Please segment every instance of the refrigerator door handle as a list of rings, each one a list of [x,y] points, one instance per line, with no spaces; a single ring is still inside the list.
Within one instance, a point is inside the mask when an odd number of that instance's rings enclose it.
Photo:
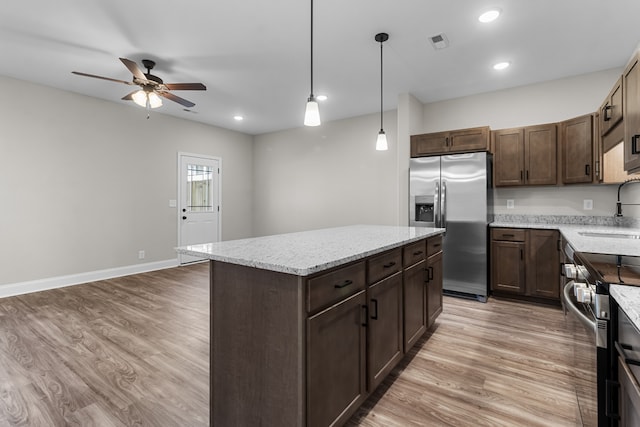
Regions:
[[[440,182],[436,180],[435,185],[434,202],[435,218],[434,216],[435,223],[435,227],[440,227],[441,221],[440,199]]]
[[[441,188],[441,220],[440,227],[446,229],[447,220],[446,217],[446,206],[447,208],[446,199],[446,181],[442,179]]]

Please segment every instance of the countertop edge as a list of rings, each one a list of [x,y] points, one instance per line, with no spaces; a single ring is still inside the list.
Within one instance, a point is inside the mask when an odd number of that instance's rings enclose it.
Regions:
[[[420,231],[427,230],[431,230],[421,235],[402,239],[395,242],[371,249],[366,250],[315,265],[307,267],[295,267],[273,262],[265,262],[247,258],[235,257],[231,257],[213,253],[191,249],[191,247],[175,247],[177,253],[184,254],[207,259],[213,261],[223,262],[255,268],[300,276],[308,276],[346,264],[356,261],[424,239],[444,233],[444,229],[439,228],[427,229],[418,227]],[[409,229],[414,227],[401,227]]]

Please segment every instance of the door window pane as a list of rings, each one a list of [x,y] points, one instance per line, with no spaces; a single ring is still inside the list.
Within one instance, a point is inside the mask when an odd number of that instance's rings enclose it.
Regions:
[[[213,197],[213,169],[209,166],[203,165],[189,164],[187,167],[187,209],[191,212],[208,212],[213,211],[213,207],[212,203]]]

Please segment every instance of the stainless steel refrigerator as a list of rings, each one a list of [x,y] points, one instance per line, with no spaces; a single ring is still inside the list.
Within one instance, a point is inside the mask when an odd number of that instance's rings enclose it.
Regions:
[[[486,301],[488,290],[488,224],[492,219],[492,207],[491,174],[492,158],[490,154],[483,152],[414,158],[410,159],[409,212],[409,226],[440,227],[446,229],[443,240],[444,260],[444,293]]]

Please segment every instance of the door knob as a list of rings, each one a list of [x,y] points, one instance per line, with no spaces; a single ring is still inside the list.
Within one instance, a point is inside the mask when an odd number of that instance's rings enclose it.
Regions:
[[[185,220],[188,218],[185,216],[183,216],[182,219]]]

